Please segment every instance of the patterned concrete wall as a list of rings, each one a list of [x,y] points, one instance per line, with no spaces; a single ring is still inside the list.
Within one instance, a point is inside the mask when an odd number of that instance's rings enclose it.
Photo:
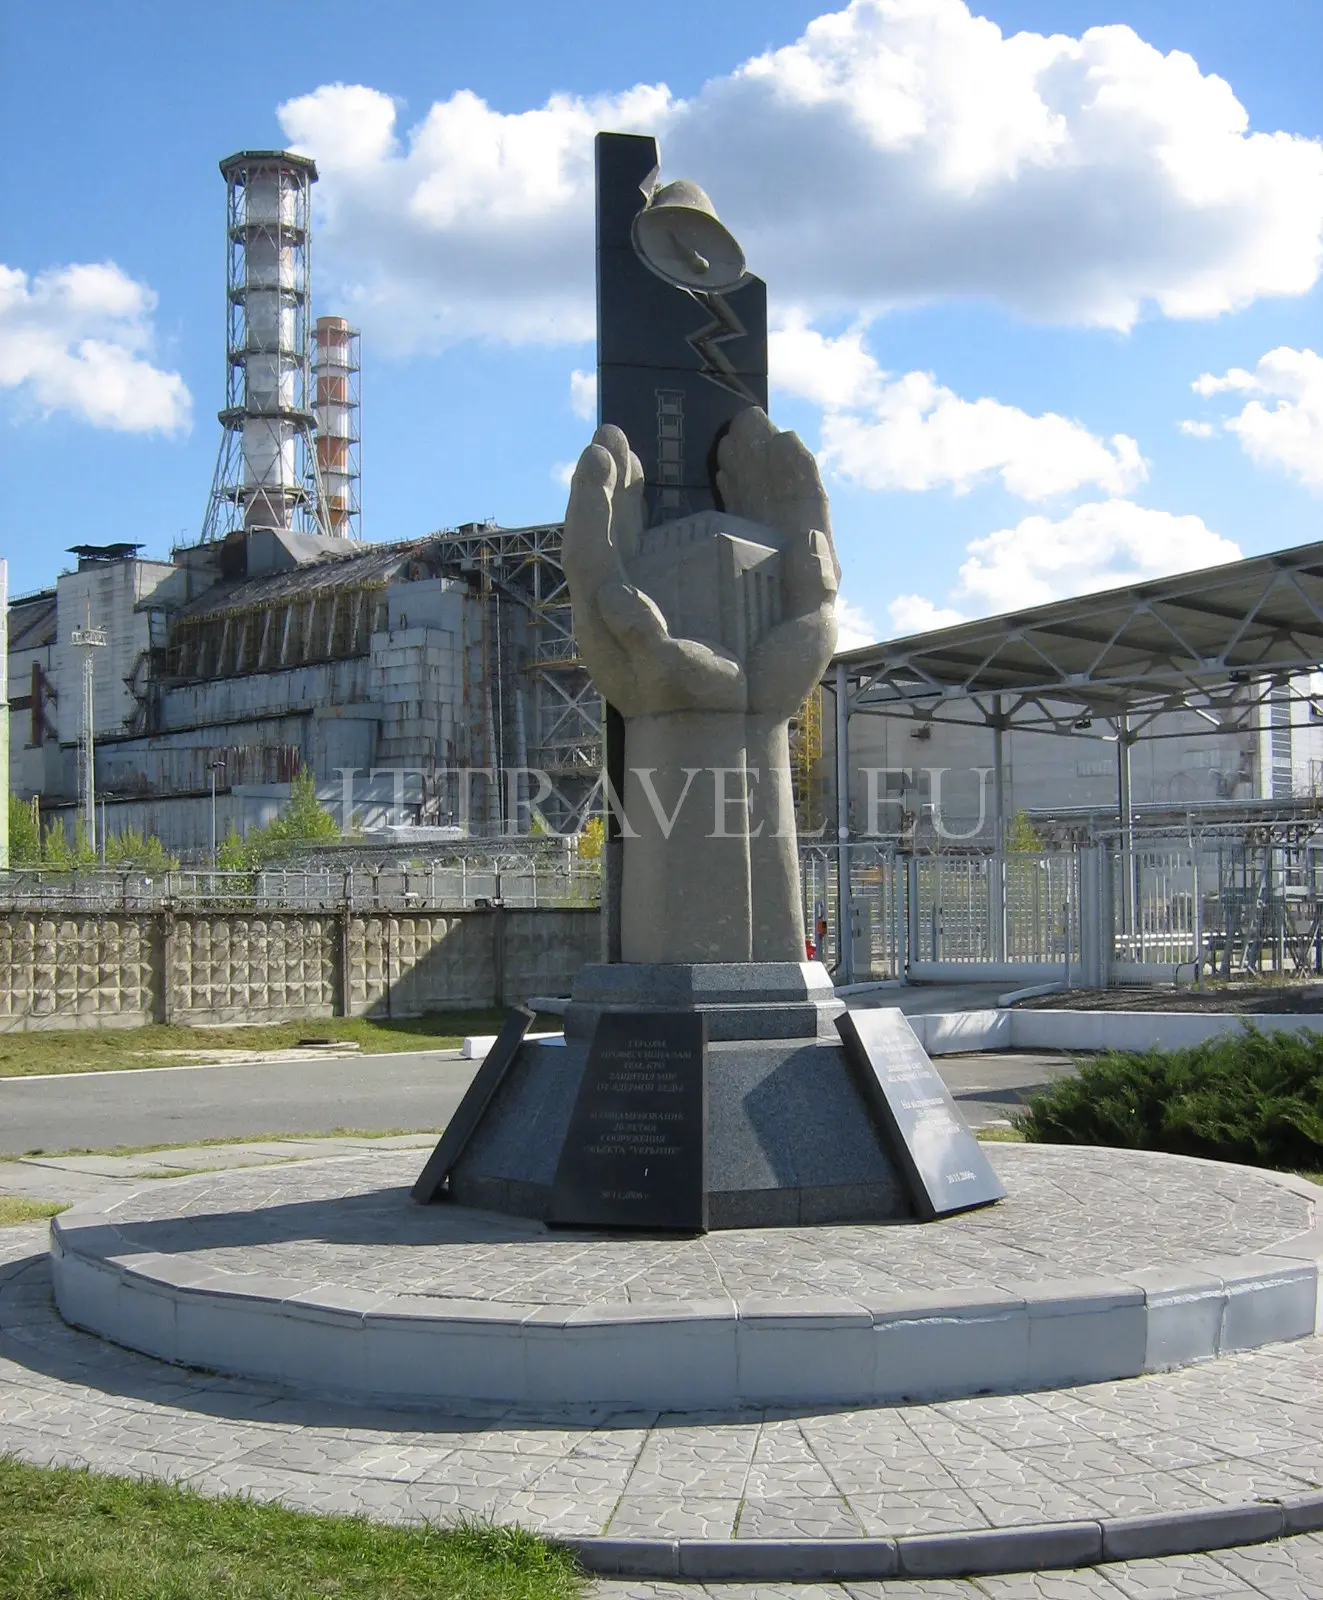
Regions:
[[[131,1027],[157,1020],[188,1024],[276,1021],[337,1015],[405,1016],[512,1002],[537,994],[566,994],[578,966],[598,958],[599,924],[596,910],[522,910],[340,917],[329,914],[54,915],[16,911],[0,915],[0,1032],[73,1027]]]
[[[351,1015],[414,1016],[454,1007],[484,1007],[539,995],[568,993],[573,975],[585,961],[598,959],[600,940],[597,911],[518,910],[483,914],[353,917],[349,927],[350,977],[347,1010]]]
[[[492,916],[463,915],[386,915],[351,918],[349,931],[350,975],[347,1010],[350,1015],[415,1016],[444,1008],[491,1005],[494,979]]]
[[[0,916],[0,1030],[83,1027],[134,1027],[153,1020],[159,1006],[162,963],[162,919],[152,916],[40,915],[15,912]]]
[[[213,1022],[274,1021],[331,1016],[336,1011],[339,932],[336,918],[326,915],[269,916],[193,915],[175,919],[170,941],[169,980],[169,1020],[176,1022]]]

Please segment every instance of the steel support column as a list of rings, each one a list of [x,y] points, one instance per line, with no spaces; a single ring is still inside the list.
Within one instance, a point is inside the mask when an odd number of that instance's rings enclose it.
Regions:
[[[1127,959],[1136,960],[1133,944],[1136,927],[1136,870],[1132,805],[1131,748],[1139,735],[1131,732],[1128,714],[1122,712],[1116,719],[1117,737],[1118,806],[1123,870],[1122,877],[1121,932],[1131,947],[1126,950]]]
[[[849,702],[847,674],[844,664],[838,663],[836,668],[835,687],[836,798],[837,806],[837,947],[836,982],[841,983],[853,982],[854,969],[850,881],[849,812]]]
[[[1005,720],[1001,696],[994,696],[991,722],[993,738],[993,831],[995,850],[989,881],[989,913],[992,959],[1004,962],[1007,958],[1006,851],[1007,835],[1005,808],[1004,747]]]

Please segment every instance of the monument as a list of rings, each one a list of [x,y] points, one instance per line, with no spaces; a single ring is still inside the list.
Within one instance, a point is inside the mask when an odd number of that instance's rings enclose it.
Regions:
[[[606,961],[582,969],[573,986],[562,1039],[525,1041],[517,1021],[506,1030],[413,1193],[558,1224],[672,1230],[891,1220],[985,1204],[1003,1192],[967,1133],[942,1090],[914,1095],[914,1071],[875,1030],[837,1032],[845,1010],[821,964],[807,961],[788,743],[789,721],[819,682],[835,648],[838,574],[827,499],[812,452],[766,416],[765,292],[701,188],[683,181],[658,187],[655,140],[598,136],[599,392],[603,422],[575,468],[566,512],[563,555],[582,658],[608,706],[606,791],[615,852],[608,892]],[[944,1186],[941,1169],[953,1153],[965,1178]],[[905,1148],[922,1125],[925,1157],[915,1161]]]

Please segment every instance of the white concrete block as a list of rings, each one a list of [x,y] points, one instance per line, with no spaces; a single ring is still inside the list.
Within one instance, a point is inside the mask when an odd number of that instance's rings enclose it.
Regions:
[[[874,1322],[874,1398],[882,1402],[921,1401],[981,1392],[1017,1391],[1026,1387],[1029,1361],[1029,1322],[1023,1298],[991,1289],[984,1292],[901,1292],[880,1299],[871,1306]]]
[[[120,1326],[121,1274],[116,1266],[96,1264],[72,1253],[66,1253],[53,1263],[53,1284],[56,1303],[62,1317],[75,1326],[114,1337]]]
[[[939,1055],[1009,1048],[1011,1028],[1009,1011],[996,1009],[910,1016],[909,1020],[929,1055]]]
[[[1027,1300],[1029,1315],[1028,1385],[1033,1388],[1106,1381],[1139,1375],[1144,1369],[1147,1333],[1147,1317],[1144,1292],[1139,1286],[1098,1277],[1035,1283]]]
[[[1254,1348],[1263,1344],[1297,1339],[1312,1334],[1317,1326],[1318,1279],[1315,1265],[1258,1254],[1244,1257],[1201,1262],[1202,1269],[1221,1275],[1226,1296],[1218,1353]]]
[[[398,1300],[395,1308],[365,1315],[365,1384],[368,1392],[385,1396],[422,1396],[515,1402],[529,1400],[524,1341],[515,1309],[486,1302],[445,1301],[411,1316],[404,1300]]]
[[[856,1303],[824,1297],[812,1301],[746,1299],[740,1302],[737,1338],[737,1381],[740,1400],[759,1404],[791,1404],[848,1400],[868,1392],[873,1378],[875,1355],[872,1313]]]
[[[203,1287],[178,1291],[176,1314],[178,1361],[222,1372],[276,1379],[298,1376],[289,1367],[289,1346],[281,1334],[280,1324],[286,1320],[280,1306],[284,1298],[302,1287],[294,1282],[250,1275],[250,1295],[210,1291]],[[233,1291],[237,1274],[216,1274],[212,1281]]]
[[[1158,1372],[1213,1358],[1217,1351],[1226,1297],[1221,1278],[1204,1273],[1165,1267],[1139,1270],[1126,1278],[1145,1292],[1146,1315],[1144,1372]]]
[[[727,1405],[738,1392],[737,1318],[730,1302],[688,1302],[682,1312],[647,1306],[646,1301],[614,1305],[595,1303],[567,1313],[565,1308],[543,1307],[523,1321],[530,1400],[538,1404],[594,1402],[676,1406]]]

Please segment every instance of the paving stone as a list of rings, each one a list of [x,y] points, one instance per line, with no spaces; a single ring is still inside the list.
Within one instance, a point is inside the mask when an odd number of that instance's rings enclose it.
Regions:
[[[840,1539],[861,1537],[864,1532],[860,1519],[842,1496],[787,1496],[779,1498],[762,1497],[746,1501],[742,1509],[736,1534],[740,1539]]]
[[[291,1394],[271,1385],[192,1374],[104,1344],[61,1323],[51,1303],[44,1223],[0,1231],[0,1437],[19,1457],[180,1479],[212,1492],[243,1492],[320,1510],[361,1511],[391,1522],[468,1515],[514,1520],[568,1538],[853,1538],[1019,1528],[1029,1523],[1230,1504],[1256,1496],[1298,1497],[1323,1473],[1323,1340],[1271,1347],[1170,1374],[1028,1395],[979,1397],[934,1406],[660,1415],[617,1407],[572,1407],[535,1417],[501,1404],[420,1413]],[[1261,1595],[1273,1600],[1323,1596],[1323,1539],[1306,1536],[1237,1552],[1113,1564],[1080,1571],[845,1585],[594,1585],[605,1600],[798,1595],[799,1600],[949,1600],[1074,1600],[1074,1596]],[[539,1244],[492,1240],[484,1270],[489,1293],[537,1293],[550,1305],[583,1273],[613,1296],[619,1286],[594,1258],[595,1242],[545,1239]],[[1226,1254],[1300,1220],[1287,1208],[1229,1174],[1199,1226]],[[861,1230],[841,1229],[760,1241],[781,1255],[762,1275],[777,1286],[827,1281],[810,1245],[832,1233],[832,1263],[861,1284],[869,1271]],[[904,1230],[895,1272],[955,1287],[993,1260],[1020,1274],[1026,1267],[997,1229],[982,1223],[942,1263],[904,1256],[923,1230]],[[246,1186],[253,1232],[246,1256],[281,1243],[262,1209],[290,1197],[292,1167],[252,1168],[227,1181]],[[695,1281],[672,1243],[641,1241],[629,1284],[643,1299],[666,1282]],[[220,1180],[211,1174],[176,1185],[189,1194],[181,1219],[140,1218],[135,1227],[179,1226],[190,1240],[205,1232]],[[705,1243],[702,1268],[724,1292],[759,1265]],[[353,1259],[371,1264],[375,1249],[371,1209],[354,1220]],[[1113,1245],[1081,1239],[1069,1270],[1093,1271]],[[416,1153],[338,1162],[379,1174],[391,1160],[410,1175]],[[527,1292],[519,1275],[539,1249],[543,1255]]]
[[[1130,1600],[1194,1600],[1218,1600],[1227,1595],[1245,1595],[1248,1591],[1224,1565],[1208,1554],[1192,1554],[1112,1564],[1102,1569],[1115,1587]]]
[[[665,1240],[596,1240],[553,1235],[509,1218],[475,1222],[400,1203],[416,1174],[418,1141],[376,1140],[372,1152],[330,1161],[291,1160],[315,1143],[240,1146],[227,1156],[168,1152],[135,1158],[66,1158],[65,1168],[123,1174],[126,1162],[279,1160],[282,1164],[213,1173],[132,1191],[117,1207],[115,1221],[138,1249],[205,1252],[214,1269],[353,1282],[361,1291],[454,1296],[535,1305],[577,1303],[595,1293],[603,1299],[829,1295],[864,1302],[902,1290],[985,1288],[1067,1277],[1113,1277],[1136,1268],[1250,1254],[1303,1232],[1312,1224],[1310,1200],[1264,1176],[1234,1167],[1210,1178],[1206,1168],[1156,1161],[1142,1153],[1026,1146],[993,1147],[990,1158],[1006,1168],[1012,1196],[997,1207],[948,1220],[941,1230],[842,1226],[714,1233],[680,1247]],[[1026,1421],[992,1407],[976,1413],[994,1438],[999,1414],[1021,1438]],[[293,1204],[307,1221],[297,1237],[283,1237],[281,1220]],[[1071,1431],[1042,1423],[1039,1443],[1065,1442]],[[466,1230],[464,1252],[441,1249],[457,1227]]]

